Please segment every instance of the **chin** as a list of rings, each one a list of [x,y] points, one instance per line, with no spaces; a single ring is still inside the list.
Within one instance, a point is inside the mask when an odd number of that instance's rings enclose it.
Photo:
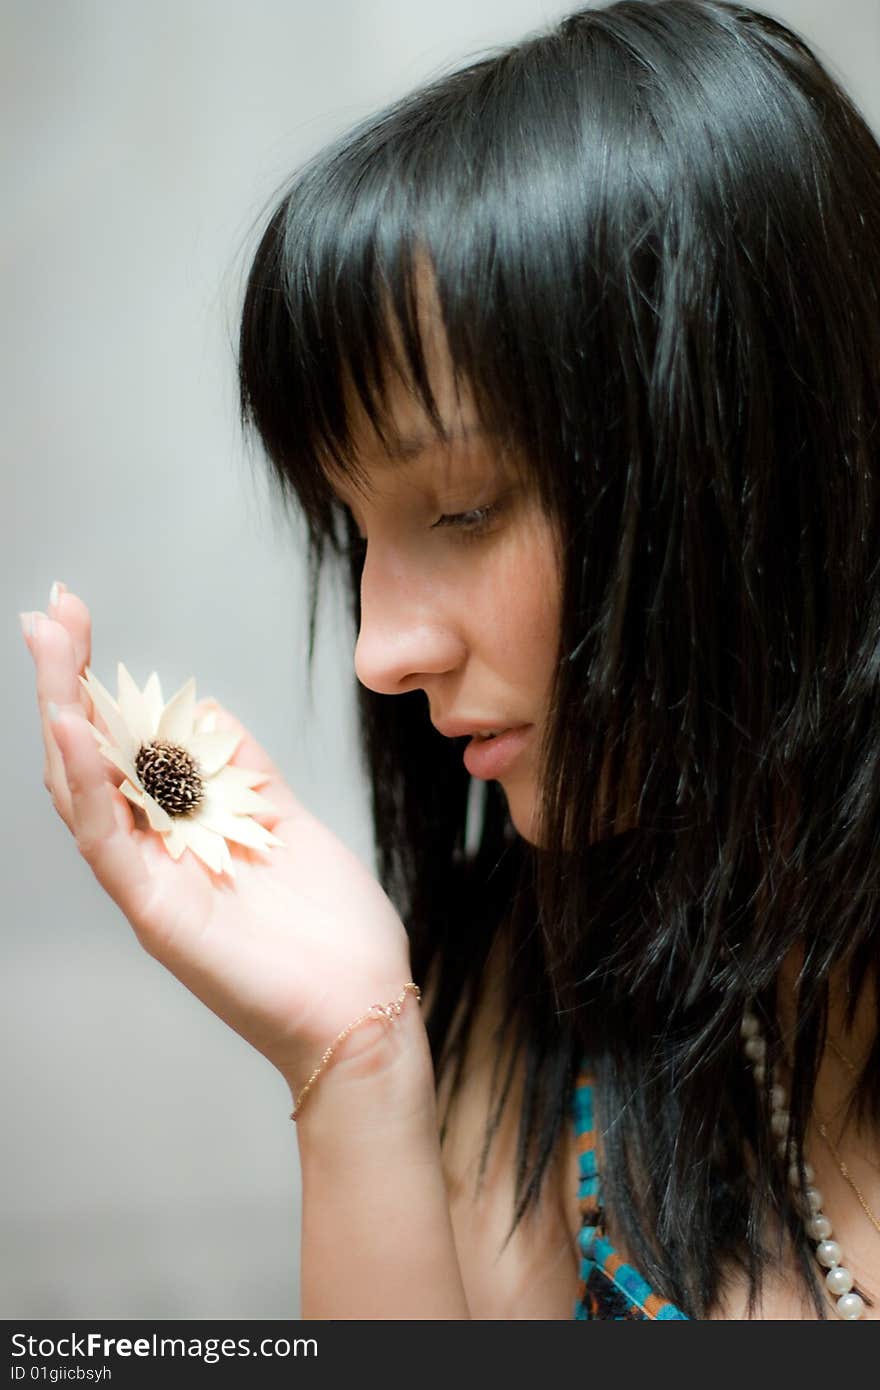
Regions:
[[[515,786],[511,789],[502,782],[501,784],[507,798],[508,811],[512,824],[519,835],[530,844],[540,848],[537,832],[537,805],[533,789],[529,786]]]

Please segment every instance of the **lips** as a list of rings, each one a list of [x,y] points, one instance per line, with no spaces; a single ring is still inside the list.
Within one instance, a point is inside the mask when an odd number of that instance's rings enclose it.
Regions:
[[[495,739],[473,737],[466,747],[463,758],[465,766],[472,776],[484,780],[496,780],[511,768],[530,739],[533,725],[525,725],[501,731]]]
[[[464,717],[459,719],[441,720],[433,720],[434,726],[441,735],[448,738],[477,738],[481,741],[486,741],[488,735],[500,736],[514,728],[523,727],[516,725],[502,725],[484,720],[478,716],[473,718]]]

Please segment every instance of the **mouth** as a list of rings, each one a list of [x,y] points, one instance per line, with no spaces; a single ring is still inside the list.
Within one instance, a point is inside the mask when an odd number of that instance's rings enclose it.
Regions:
[[[494,726],[485,721],[469,728],[466,719],[432,720],[435,730],[446,738],[455,739],[468,739],[481,744],[502,738],[513,730],[524,726],[516,725],[500,725]]]
[[[533,726],[527,725],[500,730],[490,734],[474,734],[464,752],[463,759],[466,767],[472,776],[489,780],[496,779],[512,768],[531,736]],[[497,748],[489,749],[489,742],[497,743]]]

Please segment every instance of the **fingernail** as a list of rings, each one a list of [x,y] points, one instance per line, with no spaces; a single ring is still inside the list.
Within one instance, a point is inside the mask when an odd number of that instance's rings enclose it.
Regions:
[[[66,592],[66,587],[62,582],[56,581],[52,585],[50,593],[49,606],[51,608],[57,605],[61,593]]]
[[[59,709],[56,703],[50,700],[47,705],[47,709],[48,717],[51,722],[55,722],[59,716]]]
[[[34,626],[34,616],[33,612],[23,612],[19,614],[22,631],[24,636],[28,638],[33,636]]]

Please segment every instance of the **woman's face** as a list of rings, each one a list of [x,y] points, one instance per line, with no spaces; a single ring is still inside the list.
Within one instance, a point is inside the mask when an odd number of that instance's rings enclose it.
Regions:
[[[484,725],[502,730],[528,726],[509,760],[493,774],[474,769],[473,775],[496,779],[506,792],[511,818],[518,832],[532,841],[538,779],[537,760],[557,654],[561,584],[554,533],[533,492],[519,482],[490,437],[480,432],[474,409],[464,397],[456,401],[450,370],[435,343],[430,377],[442,418],[453,440],[448,446],[438,441],[419,403],[395,377],[388,401],[401,448],[388,455],[358,403],[352,405],[358,456],[368,475],[368,496],[334,473],[331,481],[367,542],[361,589],[362,620],[355,651],[356,676],[369,689],[386,696],[424,690],[433,724],[454,738]]]

